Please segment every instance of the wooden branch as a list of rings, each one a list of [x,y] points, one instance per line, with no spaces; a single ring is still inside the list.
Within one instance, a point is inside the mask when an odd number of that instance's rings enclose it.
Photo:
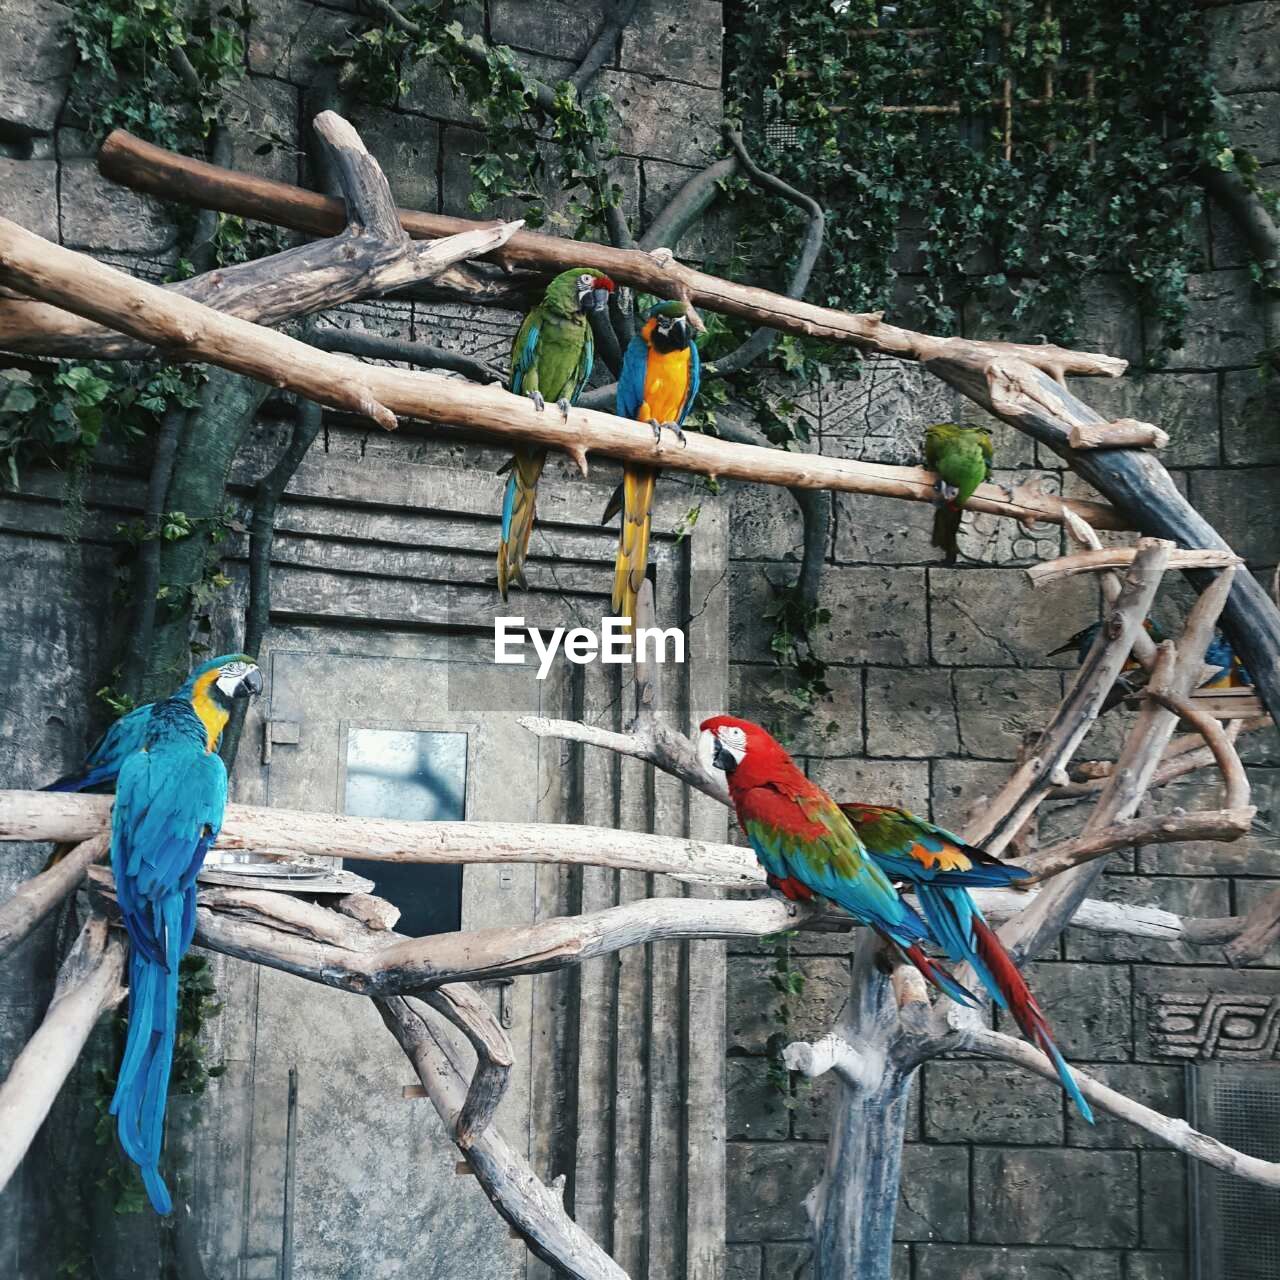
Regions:
[[[549,275],[578,265],[602,272],[619,282],[663,298],[678,299],[790,333],[804,334],[908,359],[952,357],[989,359],[1001,353],[1019,356],[1037,367],[1065,375],[1120,376],[1127,362],[1110,356],[1069,351],[1052,345],[980,343],[958,338],[938,339],[885,324],[880,314],[854,315],[710,276],[668,259],[656,259],[644,252],[523,232],[488,258],[506,267],[532,269]],[[312,235],[333,234],[341,212],[337,202],[300,188],[220,168],[158,148],[117,129],[105,141],[98,157],[103,175],[133,189],[281,225]],[[435,238],[474,228],[478,224],[461,218],[400,210],[401,223],[413,238]]]
[[[764,876],[751,852],[745,848],[684,838],[566,824],[471,822],[413,822],[376,819],[229,804],[216,849],[248,849],[270,854],[345,857],[398,862],[459,863],[555,862],[570,865],[605,865],[619,869],[664,874],[692,883],[739,889],[759,886]],[[0,791],[0,842],[22,840],[83,840],[107,830],[112,797],[46,792]]]
[[[1264,897],[1245,916],[1220,918],[1189,918],[1182,923],[1188,940],[1200,945],[1223,944],[1224,957],[1236,968],[1258,962],[1280,939],[1280,889]]]
[[[1251,830],[1256,808],[1250,806],[1239,809],[1228,808],[1190,813],[1161,814],[1119,822],[1088,835],[1083,834],[1055,843],[1012,863],[1030,872],[1030,878],[1018,882],[1023,885],[1035,884],[1071,868],[1122,848],[1162,843],[1202,840],[1228,842],[1238,839]]]
[[[1071,1069],[1084,1097],[1102,1109],[1153,1136],[1171,1147],[1207,1164],[1261,1186],[1280,1188],[1280,1164],[1249,1156],[1191,1128],[1185,1120],[1168,1117],[1123,1095],[1076,1068]],[[1056,1070],[1044,1055],[1027,1042],[995,1031],[973,1028],[965,1031],[958,1047],[1015,1064],[1051,1080],[1057,1080]]]
[[[59,971],[53,999],[39,1028],[15,1060],[0,1090],[0,1191],[5,1187],[28,1150],[101,1014],[118,1004],[126,992],[122,985],[127,947],[122,935],[109,931],[106,921],[96,914],[88,920]]]
[[[1112,614],[1105,620],[1101,642],[1096,643],[1079,669],[1076,680],[1028,758],[1014,772],[1001,791],[966,830],[966,839],[999,854],[1047,795],[1099,713],[1132,648],[1136,634],[1141,631],[1173,548],[1168,542],[1143,539],[1127,572],[1124,588]]]
[[[76,312],[101,320],[166,349],[171,359],[207,361],[394,428],[397,414],[469,428],[491,436],[558,447],[578,459],[593,451],[627,461],[717,476],[799,487],[877,493],[931,503],[934,494],[932,474],[920,468],[863,463],[736,444],[693,433],[683,448],[636,429],[633,421],[574,407],[565,421],[558,412],[538,412],[529,398],[428,373],[367,365],[317,350],[288,336],[212,310],[38,237],[0,218],[0,279]],[[1096,526],[1115,527],[1115,514],[1095,503],[1071,503],[1046,495],[1026,495],[1011,501],[998,486],[986,485],[969,502],[968,507],[1025,520],[1061,521],[1064,505],[1073,505]]]
[[[502,246],[524,223],[515,221],[425,243],[413,243],[399,225],[386,179],[349,124],[331,111],[316,117],[315,127],[334,162],[345,192],[346,226],[338,235],[250,262],[223,267],[165,286],[166,291],[229,316],[267,326],[437,278],[457,264]],[[143,359],[165,353],[147,339],[122,335],[116,326],[106,326],[43,302],[0,300],[0,349],[56,357],[86,359]]]
[[[872,1088],[883,1077],[883,1062],[856,1049],[836,1033],[830,1033],[814,1043],[792,1042],[782,1050],[782,1060],[787,1069],[799,1072],[808,1078],[816,1078],[833,1070],[846,1084],[856,1088]]]
[[[1153,695],[1144,704],[1084,829],[1086,837],[1135,816],[1177,724],[1178,716],[1160,705],[1155,696],[1166,693],[1185,694],[1199,677],[1206,648],[1213,637],[1216,620],[1230,594],[1235,568],[1228,567],[1204,590],[1190,610],[1177,649],[1169,640],[1160,645],[1148,686]],[[1073,868],[1056,877],[1031,906],[1000,930],[1001,941],[1018,962],[1033,956],[1055,938],[1085,898],[1104,868],[1102,860]]]
[[[1171,690],[1147,687],[1144,696],[1158,703],[1193,726],[1205,740],[1223,777],[1226,790],[1223,804],[1226,809],[1243,810],[1249,808],[1250,784],[1238,754],[1217,720],[1192,698],[1176,694]]]
[[[459,983],[421,992],[421,1000],[448,1019],[464,1033],[477,1054],[477,1064],[453,1132],[454,1141],[465,1154],[489,1128],[506,1091],[511,1070],[514,1064],[514,1051],[510,1040],[485,1000],[470,986]]]
[[[522,1237],[532,1253],[572,1280],[628,1280],[624,1271],[570,1219],[559,1197],[537,1178],[527,1161],[491,1126],[479,1134],[463,1155],[498,1212]],[[466,1075],[450,1040],[431,1024],[429,1011],[417,1001],[393,998],[374,1001],[382,1018],[410,1060],[422,1086],[449,1133],[457,1129],[465,1107]]]
[[[1167,447],[1170,438],[1168,433],[1153,424],[1141,422],[1133,419],[1120,419],[1109,423],[1076,424],[1069,432],[1069,443],[1073,449]]]
[[[110,837],[102,833],[78,844],[53,865],[19,885],[10,899],[0,906],[0,957],[6,955],[25,939],[50,912],[80,885],[89,866],[104,856],[109,849]]]
[[[1025,572],[1034,585],[1038,586],[1077,574],[1118,569],[1132,564],[1138,553],[1138,547],[1092,550],[1040,562],[1026,568]],[[1243,564],[1242,559],[1230,551],[1212,550],[1186,550],[1172,549],[1168,558],[1167,570],[1181,570],[1199,568],[1218,568]]]

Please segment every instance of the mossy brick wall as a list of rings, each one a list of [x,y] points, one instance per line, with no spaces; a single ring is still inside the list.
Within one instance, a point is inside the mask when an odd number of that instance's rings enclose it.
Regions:
[[[1037,597],[1019,566],[1062,550],[1057,529],[1024,530],[987,516],[967,523],[960,566],[943,568],[929,546],[929,509],[886,499],[840,496],[836,504],[823,596],[833,618],[819,638],[833,692],[809,723],[789,726],[793,745],[810,773],[837,794],[906,804],[953,824],[1006,774],[1024,731],[1042,724],[1070,675],[1070,661],[1044,655],[1098,610],[1093,583],[1078,579]],[[1052,1086],[986,1063],[930,1063],[915,1088],[898,1234],[898,1274],[922,1280],[1072,1276],[1082,1280],[1177,1280],[1186,1274],[1183,1161],[1115,1125],[1081,1126]],[[1252,365],[1262,336],[1242,243],[1218,211],[1206,211],[1188,343],[1157,369],[1157,335],[1146,331],[1119,282],[1089,283],[1080,343],[1129,357],[1132,376],[1077,388],[1100,411],[1158,421],[1173,437],[1164,457],[1194,501],[1263,576],[1280,557],[1274,502],[1280,461],[1280,400]],[[46,236],[152,275],[174,254],[175,232],[161,205],[101,180],[89,142],[63,107],[71,65],[63,7],[51,0],[2,0],[10,36],[0,47],[0,183],[5,213]],[[802,1197],[821,1170],[830,1090],[823,1082],[788,1108],[765,1081],[765,1043],[776,1027],[767,952],[743,947],[729,961],[729,1278],[737,1280],[801,1277],[808,1269]],[[720,73],[719,4],[642,1],[636,23],[596,82],[628,117],[614,168],[633,218],[643,224],[716,145]],[[1204,952],[1075,935],[1033,966],[1032,980],[1068,1054],[1163,1110],[1183,1109],[1182,1066],[1155,1054],[1145,1018],[1151,992],[1238,983]],[[33,586],[80,556],[84,611],[21,623],[31,635],[61,634],[59,684],[7,682],[6,721],[22,729],[1,745],[6,782],[36,782],[83,745],[85,710],[103,661],[86,619],[100,610],[113,548],[92,539],[73,554],[50,541],[7,535],[6,546]],[[355,6],[260,0],[233,117],[237,167],[292,181],[309,181],[300,143],[320,68],[315,51],[342,38]],[[395,110],[348,108],[403,204],[467,214],[467,151],[480,145],[473,118],[436,74],[420,72]],[[806,397],[817,449],[831,456],[914,462],[923,425],[941,418],[982,416],[910,365],[870,359],[857,380],[815,386]],[[763,604],[795,571],[801,528],[793,501],[777,489],[733,488],[734,710],[778,721]],[[1264,832],[1218,855],[1198,845],[1132,850],[1113,859],[1104,891],[1206,916],[1242,910],[1274,884],[1276,837]],[[1238,111],[1239,137],[1280,172],[1280,4],[1252,2],[1209,11],[1222,88]],[[491,0],[476,24],[548,75],[570,68],[594,29],[595,6]],[[345,309],[335,322],[463,346],[500,360],[517,317],[419,304],[380,303]],[[795,963],[809,979],[789,1034],[821,1034],[840,1008],[848,970],[845,946],[825,940],[797,942]],[[996,423],[998,480],[1084,491],[1051,454]],[[1273,740],[1249,747],[1261,818],[1275,807],[1280,765]],[[1159,797],[1166,805],[1202,800],[1210,783],[1190,782]],[[1084,754],[1103,754],[1118,741],[1118,720],[1096,730]],[[47,947],[28,976],[32,991],[49,982]],[[1046,839],[1079,817],[1050,812],[1041,826]],[[29,1016],[5,1018],[15,1049]],[[286,141],[265,156],[253,154],[267,133]],[[680,248],[696,258],[705,241],[695,232]],[[1256,980],[1280,985],[1273,969]]]
[[[833,617],[818,638],[833,690],[806,724],[791,722],[770,695],[776,686],[762,613],[772,583],[792,580],[798,555],[800,520],[788,494],[740,487],[734,491],[732,667],[739,713],[783,723],[809,774],[838,796],[905,804],[953,826],[1007,775],[1024,731],[1042,725],[1071,675],[1072,659],[1045,655],[1098,613],[1096,585],[1081,578],[1036,593],[1019,567],[1064,550],[1058,528],[1025,530],[991,516],[968,517],[959,565],[947,569],[930,546],[930,509],[856,494],[838,496],[822,596]],[[906,1280],[1184,1280],[1188,1276],[1185,1160],[1112,1121],[1083,1125],[1055,1086],[1000,1064],[947,1060],[926,1065],[914,1086],[897,1227],[896,1275]],[[1118,280],[1085,283],[1079,345],[1130,359],[1131,373],[1119,381],[1081,380],[1072,389],[1104,414],[1159,422],[1172,436],[1163,458],[1185,491],[1267,584],[1280,553],[1280,390],[1255,367],[1264,337],[1243,243],[1220,211],[1206,209],[1186,344],[1160,362],[1158,335],[1145,326]],[[736,946],[729,959],[729,1280],[797,1280],[811,1274],[801,1196],[822,1172],[831,1088],[825,1081],[787,1103],[767,1081],[766,1042],[779,1027],[771,952]],[[1029,978],[1069,1059],[1169,1115],[1185,1115],[1183,1063],[1160,1053],[1149,1026],[1153,997],[1166,991],[1280,991],[1280,951],[1253,975],[1225,970],[1215,950],[1076,933],[1029,966]],[[812,388],[806,403],[821,453],[870,461],[913,462],[924,425],[947,417],[994,426],[998,482],[1040,477],[1047,490],[1087,495],[1054,455],[982,413],[909,365],[872,359],[859,380]],[[1280,742],[1270,733],[1246,750],[1261,827],[1231,846],[1165,845],[1113,854],[1101,894],[1199,916],[1237,913],[1279,884]],[[1222,90],[1236,113],[1233,131],[1275,175],[1280,172],[1280,3],[1250,3],[1211,9],[1206,15]],[[792,962],[808,979],[803,998],[793,1000],[788,1038],[820,1036],[840,1010],[847,983],[848,949],[826,938],[796,941]],[[1212,803],[1216,780],[1208,773],[1158,793],[1151,807]],[[1089,736],[1082,756],[1103,756],[1116,746],[1123,723],[1112,715]],[[1041,820],[1042,841],[1078,828],[1082,815],[1058,809]],[[1189,593],[1176,578],[1166,586],[1158,614],[1176,618]]]

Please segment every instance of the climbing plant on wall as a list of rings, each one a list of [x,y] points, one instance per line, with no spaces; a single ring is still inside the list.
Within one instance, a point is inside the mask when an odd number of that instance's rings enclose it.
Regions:
[[[1115,271],[1131,283],[1168,348],[1180,344],[1188,275],[1199,264],[1203,192],[1195,175],[1205,166],[1250,169],[1251,161],[1228,144],[1196,9],[1177,0],[1089,0],[1056,8],[1043,0],[901,0],[893,5],[866,0],[795,6],[771,0],[739,0],[728,6],[728,111],[739,117],[761,163],[814,195],[829,212],[820,301],[861,310],[904,306],[935,331],[969,330],[1042,332],[1051,339],[1070,339],[1079,320],[1082,277]],[[755,257],[777,256],[787,229],[754,221],[746,230]]]

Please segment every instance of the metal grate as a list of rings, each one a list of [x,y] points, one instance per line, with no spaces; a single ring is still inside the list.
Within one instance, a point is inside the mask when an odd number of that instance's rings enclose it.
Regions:
[[[1267,1190],[1225,1173],[1199,1165],[1195,1176],[1198,1186],[1195,1197],[1198,1280],[1276,1280],[1280,1275],[1280,1192]],[[1249,1065],[1210,1061],[1190,1068],[1193,1125],[1251,1156],[1280,1162],[1280,1064]]]

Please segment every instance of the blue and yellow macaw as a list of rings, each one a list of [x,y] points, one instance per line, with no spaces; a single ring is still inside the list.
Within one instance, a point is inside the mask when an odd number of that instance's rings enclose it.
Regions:
[[[594,363],[594,342],[588,314],[605,308],[615,283],[587,268],[573,268],[554,277],[541,300],[527,315],[513,341],[508,389],[515,394],[529,396],[540,413],[549,399],[555,402],[567,421],[569,409],[585,387]],[[536,487],[548,453],[544,446],[519,447],[504,468],[509,474],[503,498],[501,540],[497,558],[498,589],[505,601],[510,584],[525,586],[524,565],[535,516]]]
[[[681,301],[666,301],[649,308],[639,331],[627,347],[617,388],[616,414],[648,423],[658,441],[665,426],[684,444],[683,424],[695,400],[700,386],[700,357]],[[622,517],[611,602],[614,615],[633,618],[635,600],[646,573],[653,493],[658,471],[654,468],[628,465],[624,470],[624,479],[608,503],[601,523],[607,523],[620,510]]]
[[[236,655],[207,670],[173,696],[152,705],[140,745],[119,759],[112,819],[111,860],[117,898],[130,941],[128,1026],[125,1050],[109,1112],[117,1118],[117,1132],[124,1151],[138,1165],[151,1203],[158,1213],[169,1214],[173,1204],[159,1171],[169,1079],[177,1035],[179,962],[191,944],[196,920],[196,877],[220,829],[227,799],[227,772],[215,748],[235,700],[261,692],[262,675],[251,657]]]
[[[932,934],[953,963],[968,963],[996,1004],[1010,1013],[1023,1035],[1052,1061],[1064,1089],[1088,1122],[1093,1123],[1092,1113],[1053,1039],[1045,1017],[1017,967],[971,897],[969,889],[980,887],[1008,887],[1027,877],[1028,872],[1003,863],[958,836],[903,809],[847,802],[839,807],[876,863],[893,882],[910,885]]]
[[[1202,681],[1198,688],[1209,690],[1253,686],[1252,676],[1220,630],[1216,629],[1204,656],[1205,665],[1217,669]],[[1075,650],[1078,664],[1083,663],[1099,634],[1102,624],[1100,620],[1077,632],[1047,656],[1051,656]],[[1134,694],[1146,684],[1147,674],[1143,672],[1131,678],[1122,675],[1104,701],[1101,711],[1105,712]],[[1162,642],[1166,637],[1156,624],[1147,618],[1142,625],[1156,643]],[[1130,654],[1121,670],[1125,673],[1136,672],[1141,665]]]
[[[60,792],[74,792],[104,790],[114,787],[118,772],[125,758],[142,747],[157,703],[146,703],[135,708],[112,723],[87,753],[80,768],[45,786],[42,790]],[[208,684],[223,667],[236,660],[243,660],[243,655],[227,654],[212,659],[196,667],[185,682],[172,696],[195,699],[197,684]]]

